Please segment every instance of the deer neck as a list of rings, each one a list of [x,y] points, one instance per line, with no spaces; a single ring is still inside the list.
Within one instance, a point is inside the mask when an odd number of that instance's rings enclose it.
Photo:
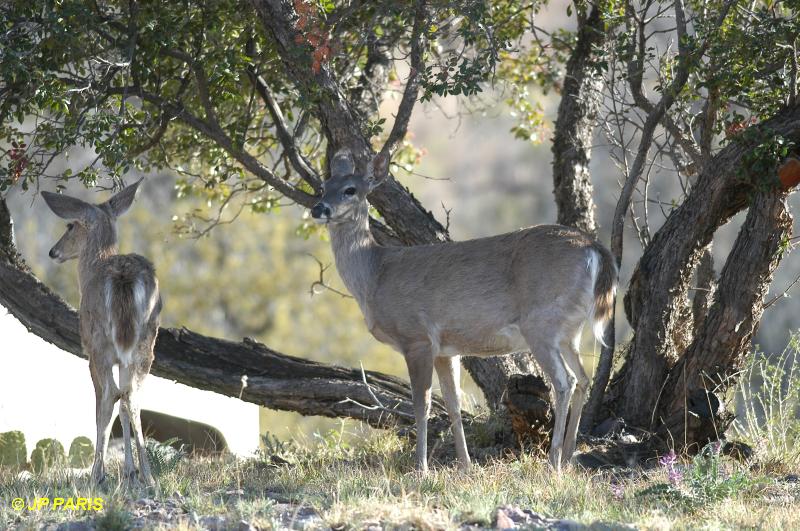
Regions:
[[[355,220],[337,223],[329,225],[329,230],[336,266],[339,274],[348,290],[356,299],[363,311],[367,296],[370,291],[378,272],[380,261],[380,247],[374,239],[369,228],[367,209],[355,218]]]
[[[113,227],[102,227],[98,230],[92,230],[89,234],[86,242],[79,256],[78,268],[79,282],[82,292],[101,270],[101,264],[109,259],[109,258],[118,254],[118,250],[116,233]]]

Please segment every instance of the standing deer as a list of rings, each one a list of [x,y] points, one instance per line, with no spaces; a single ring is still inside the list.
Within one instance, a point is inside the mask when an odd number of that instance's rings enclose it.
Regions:
[[[595,337],[602,342],[605,323],[611,315],[617,275],[615,263],[609,251],[582,231],[558,225],[536,226],[511,233],[466,241],[404,247],[383,247],[374,240],[369,229],[367,196],[388,174],[388,156],[380,154],[371,160],[365,173],[357,174],[351,154],[340,150],[331,161],[331,176],[324,184],[322,199],[310,210],[313,219],[328,226],[337,268],[347,289],[354,295],[372,335],[404,355],[410,378],[417,431],[416,468],[427,471],[427,422],[431,401],[432,372],[436,370],[454,434],[457,458],[464,470],[470,466],[460,411],[459,355],[493,356],[530,349],[552,384],[555,398],[554,427],[548,460],[556,470],[569,461],[575,449],[578,425],[589,382],[577,352],[584,321],[591,320]]]
[[[135,480],[137,473],[133,460],[130,437],[131,425],[135,435],[141,478],[148,486],[154,483],[146,453],[137,398],[137,393],[149,371],[154,357],[153,349],[158,328],[161,302],[153,265],[143,257],[135,254],[119,255],[117,246],[116,219],[129,209],[134,199],[141,180],[99,205],[93,205],[76,198],[42,191],[45,202],[56,215],[70,221],[66,232],[49,252],[50,257],[62,263],[77,257],[81,300],[79,313],[82,348],[88,357],[91,376],[95,388],[97,439],[91,478],[99,484],[105,477],[104,459],[109,440],[115,403],[120,400],[119,415],[123,432],[125,459],[123,474],[129,480]],[[117,364],[119,385],[115,381],[112,369]]]

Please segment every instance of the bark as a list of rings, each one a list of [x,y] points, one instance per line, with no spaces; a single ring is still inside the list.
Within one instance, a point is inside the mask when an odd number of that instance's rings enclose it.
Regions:
[[[709,307],[713,299],[714,292],[716,288],[716,283],[712,250],[712,246],[710,243],[704,250],[699,261],[695,274],[696,279],[695,286],[695,292],[692,301],[693,328],[695,335],[700,328],[708,313]]]
[[[661,393],[654,393],[652,389],[669,389],[666,383],[667,372],[675,365],[681,352],[675,338],[680,336],[676,328],[684,324],[684,311],[692,274],[705,247],[710,243],[715,230],[747,205],[754,188],[737,177],[743,158],[755,146],[743,141],[733,142],[720,151],[702,172],[684,202],[673,211],[653,238],[634,270],[625,299],[625,311],[634,332],[629,355],[620,376],[615,383],[619,388],[620,401],[615,408],[630,425],[649,428]],[[796,141],[800,138],[800,107],[782,110],[774,117],[756,127],[792,138]],[[707,340],[698,335],[698,340]]]
[[[161,328],[157,339],[152,373],[194,387],[238,398],[270,408],[297,412],[306,415],[355,418],[378,428],[413,426],[413,413],[410,388],[405,382],[395,377],[372,371],[364,371],[369,388],[364,384],[361,371],[324,364],[282,354],[250,339],[239,342],[205,336],[186,329],[171,329]],[[0,303],[32,333],[62,349],[83,358],[78,328],[78,315],[74,310],[17,262],[7,260],[10,255],[19,258],[15,250],[4,243],[0,248]],[[446,412],[438,397],[432,407],[434,429],[447,427]],[[9,224],[2,219],[7,210],[4,201],[0,197],[0,237],[7,243],[6,236],[11,233]],[[242,382],[246,375],[246,387]]]
[[[601,97],[602,77],[596,74],[592,62],[597,59],[595,51],[605,43],[606,32],[599,5],[594,5],[587,19],[582,23],[578,33],[578,40],[568,62],[556,122],[552,150],[554,157],[553,168],[554,194],[558,211],[557,223],[578,228],[594,235],[596,231],[594,212],[595,208],[592,197],[593,188],[589,168],[595,120]]]
[[[709,440],[716,440],[732,417],[724,412],[723,393],[730,385],[733,377],[741,368],[762,315],[764,302],[773,274],[783,255],[781,248],[791,235],[793,219],[789,212],[785,194],[779,191],[760,192],[753,200],[744,223],[722,270],[714,302],[694,339],[671,372],[665,389],[671,389],[661,410],[663,422],[659,430],[666,440],[682,441],[684,446],[695,446],[695,450]]]

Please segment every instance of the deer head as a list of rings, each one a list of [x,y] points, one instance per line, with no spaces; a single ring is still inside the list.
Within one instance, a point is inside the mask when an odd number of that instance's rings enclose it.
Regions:
[[[98,236],[101,241],[114,244],[116,240],[115,220],[127,211],[135,198],[141,179],[135,183],[127,187],[102,204],[94,205],[77,198],[45,191],[41,193],[46,203],[53,212],[60,217],[70,221],[67,225],[67,230],[49,252],[50,257],[62,263],[68,260],[78,258],[92,235]]]
[[[355,166],[352,155],[348,150],[340,150],[334,156],[330,165],[331,177],[323,183],[323,193],[319,201],[311,210],[311,216],[317,223],[340,223],[351,222],[364,217],[367,213],[366,196],[384,181],[388,173],[389,154],[378,153],[367,165],[366,172],[360,174],[356,172]]]

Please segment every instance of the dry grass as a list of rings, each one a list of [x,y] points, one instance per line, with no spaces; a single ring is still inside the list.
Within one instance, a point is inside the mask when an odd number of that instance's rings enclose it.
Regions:
[[[557,518],[567,518],[586,524],[600,521],[656,529],[793,528],[800,510],[800,485],[778,477],[758,476],[723,458],[719,477],[741,477],[734,486],[718,496],[698,496],[687,484],[691,468],[686,463],[687,483],[668,495],[659,490],[670,483],[664,470],[625,472],[626,478],[612,473],[571,469],[559,475],[553,474],[541,459],[529,456],[508,460],[495,460],[475,466],[467,475],[450,466],[436,466],[426,477],[411,471],[411,449],[406,441],[390,434],[377,432],[356,445],[346,444],[338,433],[320,439],[313,448],[281,447],[281,453],[292,465],[273,467],[264,457],[240,461],[231,457],[186,459],[158,479],[158,488],[149,491],[121,486],[112,478],[104,488],[94,489],[86,478],[58,470],[44,477],[19,478],[19,472],[0,471],[0,526],[38,527],[46,523],[87,517],[61,511],[14,511],[9,504],[14,497],[104,497],[104,511],[89,516],[99,518],[100,528],[125,528],[138,513],[135,501],[146,497],[161,505],[178,503],[177,514],[168,525],[194,529],[198,521],[192,516],[220,515],[236,525],[243,519],[267,530],[285,524],[299,507],[312,507],[329,527],[361,528],[378,523],[388,528],[453,529],[465,524],[491,526],[497,506],[512,505]],[[167,526],[164,522],[150,521],[149,526]]]

